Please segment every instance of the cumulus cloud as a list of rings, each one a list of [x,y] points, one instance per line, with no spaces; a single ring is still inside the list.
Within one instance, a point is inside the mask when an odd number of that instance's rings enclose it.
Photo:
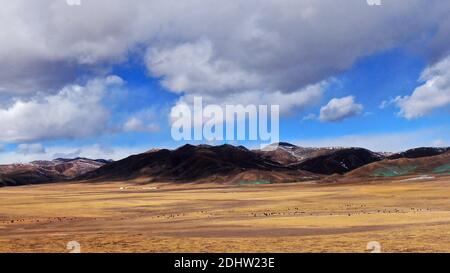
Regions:
[[[201,40],[193,44],[188,43],[164,50],[152,49],[147,53],[147,66],[153,76],[162,78],[161,82],[164,87],[174,92],[184,94],[179,103],[183,104],[192,102],[194,97],[200,96],[206,104],[218,104],[222,106],[229,104],[256,105],[279,105],[282,113],[288,113],[295,109],[303,108],[316,103],[320,100],[329,81],[322,81],[318,83],[307,85],[289,92],[268,89],[269,82],[259,74],[243,70],[234,62],[213,58],[213,50],[211,42],[207,40]]]
[[[319,120],[326,122],[336,122],[341,121],[347,118],[361,114],[363,110],[363,106],[355,102],[355,97],[351,96],[340,98],[334,98],[330,100],[328,104],[322,107],[321,106]]]
[[[392,101],[400,108],[399,115],[407,119],[416,119],[431,113],[433,110],[450,106],[450,55],[448,57],[423,71],[420,80],[424,82],[424,83],[415,89],[411,95],[403,97],[399,96]]]
[[[170,91],[186,96],[187,100],[193,96],[201,96],[207,99],[213,97],[217,101],[234,100],[234,104],[251,97],[254,103],[265,104],[264,96],[282,98],[280,105],[282,111],[288,112],[296,99],[285,94],[297,94],[298,90],[325,80],[339,72],[348,68],[359,58],[381,50],[405,44],[412,45],[419,39],[418,32],[426,32],[427,26],[434,25],[439,29],[446,27],[440,25],[443,21],[424,16],[423,13],[431,13],[440,18],[444,16],[434,2],[427,5],[422,1],[416,1],[409,6],[397,1],[390,1],[375,9],[369,6],[363,1],[345,1],[345,13],[342,9],[343,1],[266,1],[259,9],[250,8],[245,4],[229,1],[218,15],[212,10],[209,16],[201,12],[201,21],[204,26],[200,27],[190,21],[183,21],[183,27],[178,26],[175,19],[172,26],[184,39],[169,39],[169,42],[152,44],[147,51],[146,62],[150,74],[161,79],[162,85]],[[395,23],[400,18],[405,23],[400,25]],[[237,14],[246,15],[236,19]],[[232,18],[224,24],[225,18]],[[189,34],[184,31],[191,28]],[[216,26],[212,30],[209,26]]]
[[[141,46],[148,48],[147,62],[150,73],[163,77],[163,84],[175,92],[198,90],[217,92],[247,89],[292,92],[309,84],[313,84],[347,68],[359,58],[380,50],[403,45],[420,45],[433,60],[449,50],[448,31],[450,20],[446,20],[450,3],[434,0],[410,0],[407,4],[399,0],[384,1],[383,5],[375,8],[360,0],[322,1],[297,0],[241,1],[237,0],[217,1],[212,4],[197,0],[176,1],[156,0],[135,0],[127,3],[117,0],[102,0],[84,1],[81,6],[70,6],[59,0],[43,0],[35,3],[25,0],[3,2],[0,12],[0,24],[4,26],[0,35],[0,60],[0,92],[12,93],[41,90],[73,81],[80,69],[93,73],[99,68],[126,60],[130,53],[138,53]],[[421,39],[426,36],[431,38],[425,47]],[[431,34],[427,32],[431,29],[436,30]]]
[[[250,90],[245,92],[231,93],[233,94],[228,93],[221,95],[196,93],[184,95],[180,100],[178,104],[183,104],[192,105],[195,97],[200,95],[205,105],[206,104],[216,104],[222,107],[229,105],[241,104],[242,105],[279,105],[282,114],[287,114],[295,110],[308,107],[309,106],[318,103],[321,99],[325,90],[329,85],[329,81],[325,81],[315,84],[309,85],[289,93],[284,93],[280,91],[262,92],[255,90]]]
[[[135,36],[135,23],[132,15],[138,7],[129,8],[127,4],[121,1],[83,1],[82,6],[68,6],[66,1],[52,0],[44,0],[39,2],[31,2],[24,0],[3,2],[0,12],[0,23],[3,27],[0,33],[0,58],[2,62],[0,66],[0,93],[19,94],[54,91],[61,87],[74,81],[82,70],[88,74],[95,74],[96,68],[125,59],[125,55]]]
[[[109,77],[90,80],[84,85],[70,85],[63,88],[57,93],[53,95],[40,94],[27,100],[18,99],[11,106],[4,108],[0,108],[0,140],[7,142],[31,141],[56,138],[66,138],[85,137],[104,131],[109,114],[108,110],[103,106],[101,101],[107,88],[122,84],[122,79],[116,76],[109,76]]]
[[[239,68],[238,65],[230,61],[219,59],[213,59],[213,52],[212,43],[208,40],[201,40],[194,43],[187,43],[176,46],[172,48],[161,49],[151,48],[147,54],[147,66],[152,75],[156,77],[163,77],[162,84],[168,89],[178,93],[184,92],[201,93],[215,93],[227,91],[234,91],[249,90],[257,87],[262,84],[263,79],[256,74],[252,74]]]

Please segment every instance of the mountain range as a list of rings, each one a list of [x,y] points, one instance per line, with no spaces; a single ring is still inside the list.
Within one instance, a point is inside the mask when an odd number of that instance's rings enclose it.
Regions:
[[[253,183],[271,183],[294,182],[316,180],[326,180],[332,177],[381,177],[431,172],[446,174],[450,163],[450,148],[418,148],[394,154],[373,152],[362,148],[344,148],[340,147],[324,148],[303,148],[283,141],[261,150],[250,150],[243,146],[222,145],[218,146],[202,145],[195,146],[188,144],[173,150],[163,149],[155,149],[116,161],[103,160],[99,159],[95,160],[85,158],[65,159],[57,159],[50,161],[35,161],[28,164],[14,164],[0,166],[0,186],[7,186],[58,182],[61,181],[110,181],[143,178],[148,182],[178,182]]]

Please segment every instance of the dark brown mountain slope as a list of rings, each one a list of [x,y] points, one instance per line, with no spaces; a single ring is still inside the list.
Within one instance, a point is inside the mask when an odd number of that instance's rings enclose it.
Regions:
[[[421,147],[419,148],[411,149],[403,152],[394,154],[388,157],[388,159],[410,158],[417,158],[433,156],[443,154],[449,151],[450,151],[450,147],[443,148],[425,147]]]
[[[342,174],[348,172],[365,165],[374,162],[382,160],[384,157],[381,155],[370,151],[366,149],[358,148],[348,148],[344,149],[338,150],[331,153],[311,158],[297,164],[291,165],[291,166],[301,170],[305,170],[314,173],[327,175],[338,174]]]

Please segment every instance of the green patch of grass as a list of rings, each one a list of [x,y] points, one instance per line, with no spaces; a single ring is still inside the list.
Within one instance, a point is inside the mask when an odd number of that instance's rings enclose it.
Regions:
[[[261,180],[257,181],[240,181],[239,184],[242,185],[258,185],[273,184],[269,181],[264,180]]]
[[[410,165],[406,165],[408,166],[400,166],[402,167],[396,166],[385,167],[375,170],[372,175],[372,176],[381,177],[393,177],[406,175],[410,173],[416,169],[416,166]]]
[[[450,164],[446,164],[435,168],[432,172],[438,174],[450,174]]]

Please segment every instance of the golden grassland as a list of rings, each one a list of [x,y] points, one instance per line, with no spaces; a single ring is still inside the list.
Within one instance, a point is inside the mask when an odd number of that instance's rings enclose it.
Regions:
[[[138,182],[72,183],[0,188],[0,252],[68,252],[65,245],[70,241],[80,242],[82,252],[366,252],[367,242],[379,241],[383,252],[450,252],[450,177],[439,177],[433,180],[421,181],[403,181],[399,180],[328,185],[309,183],[246,186],[203,184],[159,184],[143,185]]]

